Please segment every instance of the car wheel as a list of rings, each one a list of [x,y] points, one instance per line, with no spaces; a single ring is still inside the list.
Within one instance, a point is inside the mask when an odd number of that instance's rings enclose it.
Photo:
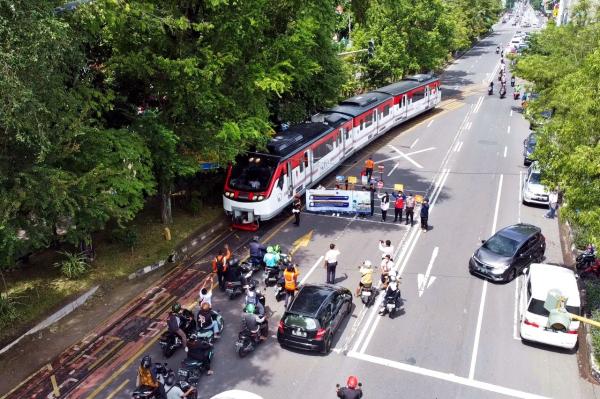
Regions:
[[[331,350],[332,339],[331,334],[328,334],[324,342],[323,348],[321,352],[321,353],[327,355]]]
[[[352,310],[352,306],[351,302],[348,302],[347,305],[346,310],[344,316],[345,317],[351,315]],[[367,305],[370,301],[370,296],[369,299],[367,302]]]
[[[517,276],[517,272],[516,268],[512,268],[507,277],[506,283],[514,280]]]

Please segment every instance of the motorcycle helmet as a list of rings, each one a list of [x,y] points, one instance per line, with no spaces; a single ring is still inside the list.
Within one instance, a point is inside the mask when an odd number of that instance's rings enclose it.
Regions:
[[[181,305],[178,303],[174,303],[176,304],[173,304],[171,308],[172,312],[177,313],[181,311]]]
[[[371,261],[367,260],[366,259],[363,263],[364,266],[368,268],[371,268],[372,266],[372,265]]]
[[[358,381],[357,377],[353,376],[349,376],[347,382],[347,387],[351,389],[356,389],[356,388],[358,385]]]
[[[141,363],[141,367],[145,369],[149,369],[151,367],[152,363],[151,358],[149,355],[145,355],[142,359]]]
[[[245,310],[248,314],[249,313],[253,314],[255,310],[255,305],[251,303],[249,304],[247,304]]]
[[[166,378],[165,380],[165,384],[169,386],[173,386],[175,383],[175,377],[173,373],[169,373]]]
[[[232,267],[237,267],[239,264],[239,259],[235,258],[232,258],[229,262],[229,266]]]
[[[268,246],[267,249],[267,253],[273,253],[274,251],[274,250],[272,246]]]

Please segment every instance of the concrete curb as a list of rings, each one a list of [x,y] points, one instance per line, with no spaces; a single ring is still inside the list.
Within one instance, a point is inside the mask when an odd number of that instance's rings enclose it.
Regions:
[[[203,232],[199,237],[195,238],[181,246],[176,248],[172,255],[169,258],[169,262],[165,260],[160,260],[157,262],[142,268],[132,273],[128,277],[128,281],[142,276],[158,269],[165,265],[166,263],[172,263],[185,256],[186,252],[191,252],[218,230],[222,229],[226,222],[225,221],[221,221],[208,230]]]
[[[7,351],[25,337],[32,334],[37,332],[53,324],[72,312],[86,302],[97,290],[100,286],[95,286],[72,302],[68,304],[50,316],[18,338],[11,343],[0,350],[0,354],[1,354]]]

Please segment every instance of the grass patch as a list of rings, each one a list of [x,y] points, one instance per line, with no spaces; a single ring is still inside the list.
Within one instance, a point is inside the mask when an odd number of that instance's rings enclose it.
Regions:
[[[107,283],[124,278],[136,270],[165,258],[174,250],[178,243],[186,238],[197,229],[213,224],[223,211],[220,207],[206,207],[193,215],[185,210],[173,209],[173,224],[169,227],[171,231],[172,241],[165,241],[163,234],[164,227],[159,219],[159,212],[155,209],[149,208],[140,213],[127,227],[137,235],[136,243],[132,248],[124,242],[111,239],[111,234],[105,232],[95,237],[96,253],[96,260],[92,263],[88,273],[78,280],[70,280],[62,275],[60,269],[52,265],[64,258],[58,252],[49,250],[32,256],[30,263],[16,271],[4,274],[6,282],[6,295],[12,299],[19,316],[18,321],[9,322],[0,318],[0,343],[6,344],[8,340],[21,334],[75,296],[98,284]]]
[[[590,317],[594,320],[600,322],[600,282],[593,280],[587,280],[585,283],[586,296],[587,308],[590,313]],[[592,348],[595,359],[598,364],[600,364],[600,329],[596,328],[591,328],[592,342]]]

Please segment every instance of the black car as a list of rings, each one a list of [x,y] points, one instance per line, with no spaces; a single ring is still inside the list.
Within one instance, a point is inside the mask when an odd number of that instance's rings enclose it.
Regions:
[[[469,262],[469,271],[473,274],[478,275],[496,282],[508,282],[512,280],[526,267],[535,262],[543,261],[546,246],[545,238],[537,226],[520,223],[503,228],[486,241],[482,241],[483,245],[475,251]]]
[[[301,287],[299,291],[279,322],[277,338],[280,345],[304,350],[319,351],[325,354],[329,352],[331,348],[333,337],[342,324],[343,319],[351,314],[352,300],[352,294],[347,288],[326,284],[308,284]]]
[[[524,147],[523,153],[524,159],[524,165],[527,166],[531,164],[534,160],[532,157],[532,154],[535,148],[537,142],[537,138],[535,133],[533,132],[528,135],[528,137],[523,141]]]

